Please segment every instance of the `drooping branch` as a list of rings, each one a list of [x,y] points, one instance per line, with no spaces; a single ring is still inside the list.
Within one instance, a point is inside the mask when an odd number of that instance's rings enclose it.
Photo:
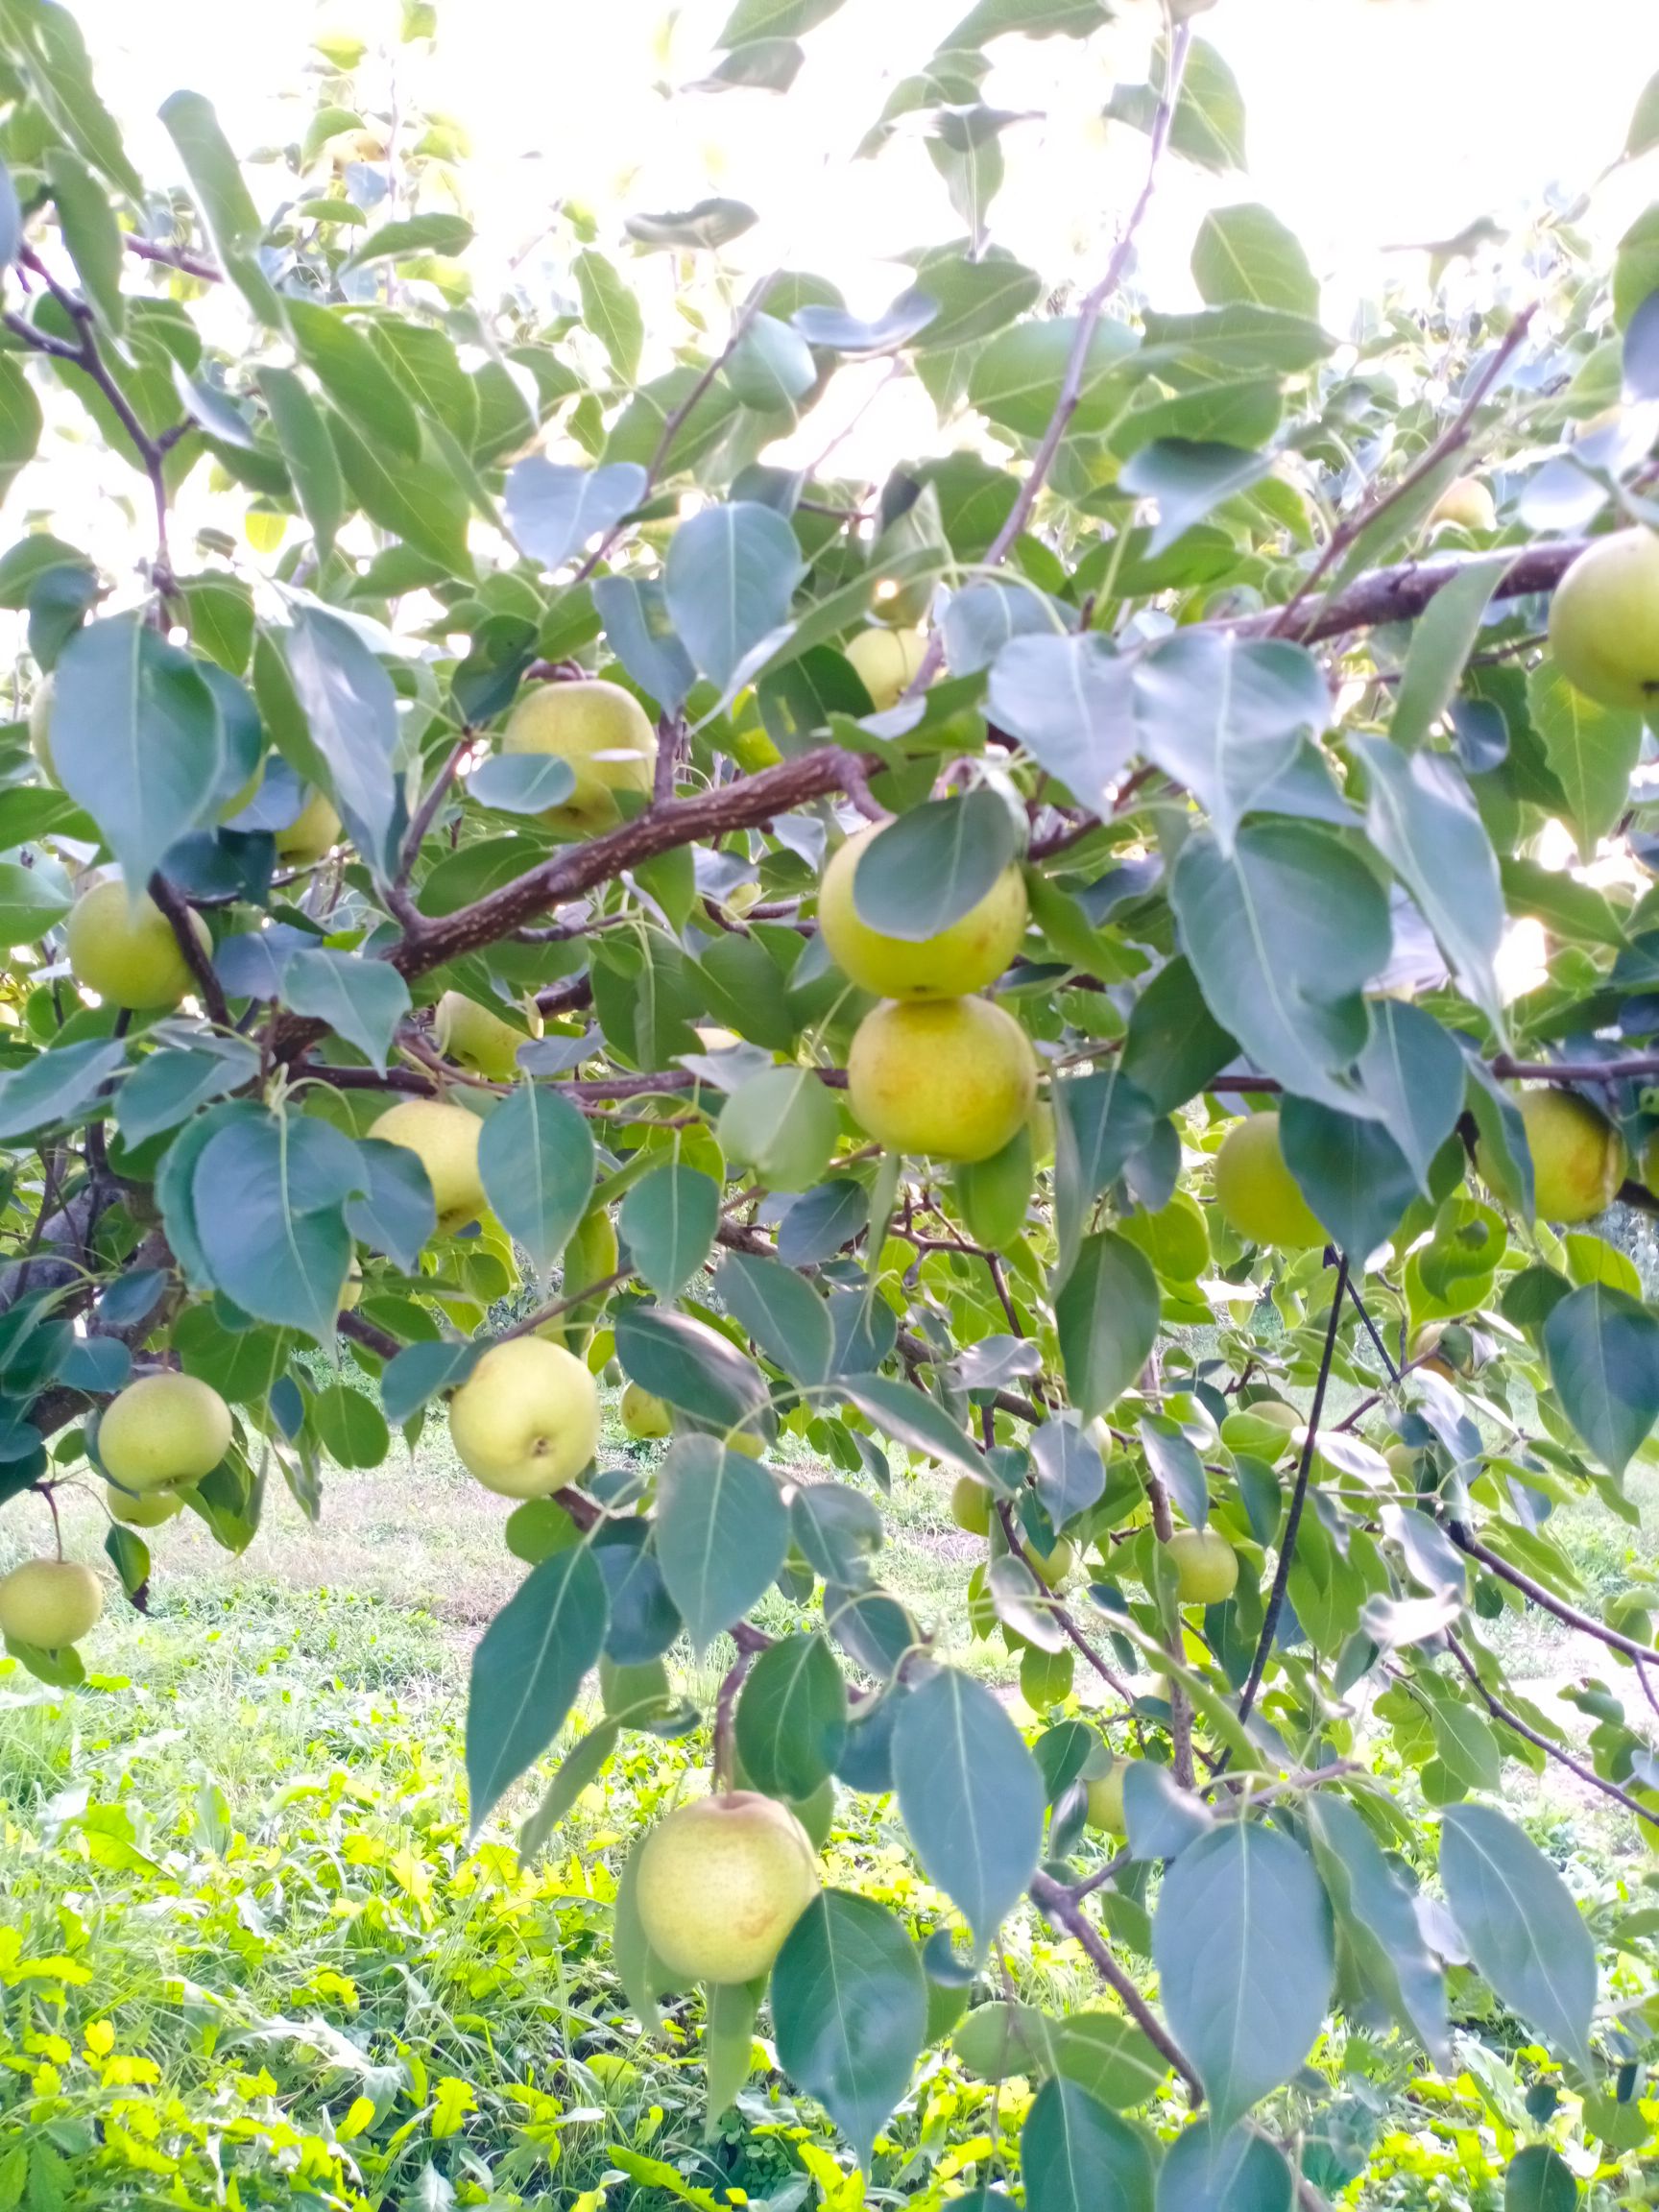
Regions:
[[[1457,1664],[1500,1725],[1527,1741],[1586,1785],[1616,1801],[1640,1819],[1652,1824],[1655,1819],[1655,1809],[1644,1805],[1620,1787],[1604,1779],[1576,1757],[1531,1726],[1495,1695],[1487,1686],[1458,1637],[1449,1629],[1445,1639]]]

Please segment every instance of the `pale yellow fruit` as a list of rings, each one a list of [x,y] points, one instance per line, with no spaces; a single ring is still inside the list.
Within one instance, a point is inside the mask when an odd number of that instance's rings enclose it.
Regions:
[[[1262,1112],[1240,1120],[1228,1133],[1214,1162],[1214,1199],[1225,1219],[1247,1243],[1297,1250],[1325,1243],[1326,1233],[1303,1196],[1285,1161],[1280,1141],[1280,1118],[1277,1112]]]
[[[1237,1585],[1239,1572],[1238,1556],[1229,1543],[1217,1530],[1179,1529],[1166,1541],[1166,1551],[1175,1570],[1178,1600],[1183,1604],[1217,1604],[1230,1598]]]
[[[146,894],[132,903],[127,885],[115,878],[91,886],[76,901],[66,923],[66,947],[70,968],[78,981],[108,1003],[132,1010],[174,1008],[197,987],[168,919]],[[191,911],[189,924],[204,955],[212,954],[212,938],[198,915]]]
[[[1125,1781],[1130,1761],[1117,1758],[1106,1775],[1087,1780],[1085,1819],[1087,1826],[1119,1836],[1127,1833],[1123,1800]]]
[[[481,1120],[465,1108],[435,1099],[408,1099],[394,1106],[378,1117],[369,1132],[373,1138],[410,1149],[422,1163],[433,1190],[440,1233],[452,1233],[477,1219],[486,1202],[478,1163]]]
[[[454,1395],[449,1412],[451,1439],[465,1465],[478,1481],[496,1494],[522,1499],[550,1494],[571,1482],[593,1458],[599,1440],[601,1413],[597,1385],[584,1363],[563,1348],[533,1335],[498,1343],[486,1353]]]
[[[458,992],[448,990],[439,999],[434,1020],[434,1037],[441,1053],[461,1067],[494,1081],[509,1082],[517,1076],[517,1050],[527,1040],[525,1031],[515,1027],[487,1007]],[[539,1014],[529,1016],[529,1035],[541,1036],[542,1026]]]
[[[332,849],[340,837],[342,826],[338,812],[323,791],[313,791],[299,815],[290,823],[274,834],[277,858],[293,865],[306,865],[319,860]]]
[[[958,1527],[971,1534],[983,1537],[989,1533],[993,1504],[993,1496],[990,1486],[974,1476],[964,1473],[957,1478],[952,1488],[950,1503],[950,1518]]]
[[[218,1466],[231,1445],[231,1412],[219,1393],[201,1379],[179,1373],[163,1372],[143,1377],[124,1388],[104,1411],[97,1432],[98,1457],[106,1472],[128,1491],[143,1493],[198,1480]]]
[[[919,631],[875,627],[858,632],[845,648],[846,657],[856,672],[877,711],[886,711],[896,705],[919,673],[927,650],[927,638]]]
[[[658,741],[653,726],[637,701],[619,685],[600,680],[537,684],[517,706],[502,735],[501,748],[504,754],[552,754],[567,761],[575,773],[575,787],[567,802],[546,810],[542,818],[551,826],[588,834],[614,827],[622,816],[617,795],[631,793],[645,801],[651,797]]]
[[[354,1310],[360,1303],[363,1280],[360,1262],[354,1259],[350,1264],[347,1280],[340,1296],[339,1310],[343,1312]]]
[[[969,998],[882,1004],[864,1018],[854,1035],[848,1061],[848,1098],[854,1118],[871,1138],[889,1149],[958,1162],[977,1162],[998,1153],[1024,1123],[1036,1096],[1036,1064],[1027,1036],[1013,1018],[986,999]]]
[[[1028,1544],[1025,1548],[1025,1558],[1041,1583],[1049,1591],[1057,1591],[1065,1583],[1075,1564],[1075,1549],[1068,1538],[1059,1538],[1051,1551],[1044,1555]]]
[[[89,1631],[101,1616],[104,1591],[96,1575],[82,1563],[51,1559],[27,1560],[0,1579],[0,1632],[8,1641],[50,1651],[75,1644]]]
[[[28,728],[31,746],[40,769],[48,781],[57,783],[56,767],[50,745],[50,725],[54,695],[54,679],[49,673],[42,680],[32,701],[28,717]]]
[[[1495,501],[1489,488],[1478,477],[1464,476],[1454,480],[1441,494],[1430,514],[1430,524],[1450,523],[1474,533],[1488,533],[1497,529],[1498,517]]]
[[[106,1503],[113,1519],[127,1526],[146,1528],[159,1526],[176,1517],[182,1508],[183,1500],[180,1491],[164,1488],[135,1495],[110,1484],[106,1484]]]
[[[635,1892],[639,1917],[652,1951],[671,1973],[689,1981],[730,1985],[755,1980],[770,1967],[793,1926],[819,1892],[819,1879],[810,1841],[795,1814],[779,1801],[748,1791],[733,1791],[679,1807],[653,1829],[641,1848]]]
[[[1028,901],[1020,869],[1009,865],[986,894],[966,915],[934,936],[914,943],[886,935],[870,926],[857,913],[854,898],[855,869],[876,839],[885,834],[885,826],[874,826],[844,842],[828,864],[819,892],[818,919],[825,945],[836,965],[851,981],[880,997],[902,999],[953,998],[974,993],[998,980],[1018,953],[1025,929]]]
[[[1659,534],[1640,525],[1598,541],[1572,565],[1554,592],[1550,614],[1550,645],[1555,661],[1570,682],[1590,699],[1612,709],[1644,709],[1659,704]]]
[[[1621,1133],[1588,1101],[1562,1090],[1543,1088],[1522,1091],[1513,1100],[1524,1121],[1533,1170],[1536,1214],[1549,1221],[1572,1224],[1594,1218],[1611,1204],[1626,1172],[1627,1158]],[[1481,1146],[1477,1145],[1477,1165],[1487,1174]]]
[[[639,1440],[654,1440],[665,1437],[671,1432],[672,1419],[670,1409],[662,1400],[632,1382],[625,1385],[621,1395],[619,1410],[623,1428],[630,1436]]]

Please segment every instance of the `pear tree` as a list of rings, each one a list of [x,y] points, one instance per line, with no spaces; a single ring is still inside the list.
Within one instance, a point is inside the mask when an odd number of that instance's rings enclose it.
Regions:
[[[1554,217],[1500,255],[1446,258],[1339,325],[1296,237],[1250,195],[1225,7],[1145,8],[1146,72],[1116,88],[1104,127],[1140,175],[1073,294],[998,237],[998,188],[1034,143],[993,95],[998,60],[1039,39],[1094,57],[1104,5],[979,0],[869,122],[861,161],[920,137],[942,184],[934,234],[892,240],[905,281],[868,318],[817,270],[750,271],[743,203],[556,214],[566,283],[475,277],[457,149],[409,134],[398,192],[339,147],[373,97],[333,52],[305,140],[243,163],[200,92],[167,99],[165,166],[139,175],[69,9],[0,4],[0,481],[26,474],[0,565],[20,674],[0,745],[0,896],[7,913],[0,1296],[0,1630],[20,1664],[73,1695],[111,1606],[161,1587],[185,1515],[240,1551],[277,1486],[325,1515],[329,1458],[395,1467],[443,1429],[500,1508],[517,1588],[476,1644],[465,1737],[469,1822],[537,1852],[630,1733],[707,1727],[708,1784],[617,1851],[612,1959],[640,2035],[700,1983],[711,2126],[766,2051],[868,2170],[913,2115],[934,2044],[1016,2095],[954,2184],[976,2205],[1263,2208],[1334,2200],[1365,2165],[1343,2081],[1383,2075],[1483,2096],[1537,2203],[1646,2201],[1659,2039],[1659,1675],[1649,1567],[1591,1593],[1560,1530],[1585,1508],[1633,1551],[1659,1411],[1659,1311],[1610,1205],[1659,1207],[1659,844],[1650,767],[1659,701],[1659,208],[1606,260]],[[784,100],[824,24],[873,0],[737,0],[710,66],[727,102]],[[883,1580],[892,1494],[926,1479],[966,1534],[957,1602],[927,1619]],[[815,412],[873,363],[938,425],[864,482]],[[838,1794],[888,1800],[918,1875],[899,1899],[862,1893],[822,1855]],[[1178,167],[1213,180],[1184,295],[1164,298],[1137,255],[1146,209]],[[1536,1619],[1595,1651],[1572,1726],[1512,1678],[1510,1628]],[[1619,1874],[1597,1888],[1527,1808],[1550,1771],[1604,1817]],[[1004,1961],[1044,1922],[1094,1983],[1081,2014],[1014,1999]],[[134,519],[117,563],[77,536],[85,457]],[[55,1531],[73,1489],[108,1512],[107,1570],[64,1559]],[[714,1658],[709,1709],[687,1715],[662,1662]],[[1020,1707],[961,1662],[969,1635],[1004,1656]],[[618,1390],[635,1453],[602,1445],[602,1393]]]

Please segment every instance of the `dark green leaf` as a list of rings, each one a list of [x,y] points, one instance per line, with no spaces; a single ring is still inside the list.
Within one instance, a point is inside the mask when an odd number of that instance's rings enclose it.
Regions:
[[[346,491],[339,461],[323,415],[301,377],[295,371],[267,365],[258,371],[256,379],[301,509],[323,552],[327,553],[346,513]]]
[[[1056,1529],[1095,1504],[1105,1492],[1106,1475],[1101,1454],[1073,1415],[1060,1415],[1049,1420],[1032,1432],[1029,1443],[1034,1467],[1036,1491]]]
[[[1238,823],[1295,757],[1304,737],[1320,735],[1331,718],[1331,702],[1324,672],[1304,647],[1272,641],[1241,641],[1232,635],[1181,631],[1151,648],[1136,664],[1133,688],[1135,727],[1141,750],[1200,801],[1210,813],[1218,851],[1229,857]]]
[[[361,1391],[342,1382],[324,1388],[311,1400],[310,1418],[320,1442],[337,1463],[345,1468],[371,1468],[384,1462],[390,1443],[388,1425],[379,1407]]]
[[[418,1271],[420,1254],[436,1233],[436,1208],[431,1185],[421,1161],[406,1146],[370,1138],[358,1141],[358,1193],[347,1203],[346,1218],[353,1237],[394,1259],[405,1271]]]
[[[1082,636],[1033,635],[1013,637],[998,654],[991,672],[988,706],[992,721],[1020,739],[1040,765],[1086,805],[1105,808],[1108,795],[1136,749],[1137,737],[1132,709],[1133,664],[1118,655],[1109,640],[1093,631]]]
[[[166,1049],[153,1053],[131,1073],[119,1094],[118,1118],[126,1144],[134,1146],[188,1118],[198,1108],[252,1081],[258,1073],[258,1057],[253,1047],[241,1040],[216,1039],[212,1049]]]
[[[468,787],[471,797],[479,804],[493,810],[533,816],[566,802],[575,788],[575,774],[570,762],[556,755],[496,755],[486,759],[470,777]]]
[[[386,962],[325,949],[297,951],[283,967],[281,998],[294,1012],[320,1020],[349,1044],[355,1045],[375,1069],[385,1069],[398,1025],[412,1008],[408,987],[402,976]]]
[[[992,1691],[966,1675],[946,1667],[909,1693],[899,1714],[893,1744],[894,1777],[903,1819],[924,1872],[958,1905],[982,1952],[1028,1885],[1038,1861],[1046,1798],[1040,1773],[1022,1739]]]
[[[442,455],[436,441],[441,431],[422,441],[419,457],[412,460],[359,434],[343,414],[331,413],[327,419],[329,433],[351,493],[370,519],[439,564],[445,573],[469,575],[472,565],[468,541],[469,494]]]
[[[317,607],[296,606],[285,642],[287,667],[322,773],[315,778],[328,789],[359,853],[379,878],[389,878],[396,870],[405,820],[400,785],[392,769],[399,742],[396,694],[390,676],[356,631],[341,618]]]
[[[606,1629],[605,1587],[589,1549],[580,1546],[556,1553],[533,1568],[512,1599],[494,1618],[473,1654],[468,1711],[466,1756],[470,1809],[470,1832],[474,1837],[501,1796],[555,1739],[589,1669],[597,1662]]]
[[[821,1634],[786,1637],[759,1655],[745,1683],[735,1712],[735,1746],[745,1773],[756,1789],[773,1796],[804,1800],[832,1773],[844,1744],[848,1715],[847,1684]]]
[[[1162,1309],[1156,1278],[1146,1257],[1120,1236],[1108,1232],[1084,1238],[1076,1262],[1055,1300],[1055,1321],[1069,1393],[1081,1419],[1088,1423],[1104,1413],[1139,1378],[1156,1341]]]
[[[1271,474],[1273,455],[1217,443],[1166,437],[1145,445],[1124,464],[1118,478],[1119,488],[1157,502],[1160,517],[1147,543],[1153,557],[1167,549],[1215,507]]]
[[[727,1310],[755,1343],[794,1380],[808,1384],[828,1382],[833,1366],[833,1334],[829,1309],[822,1297],[796,1272],[773,1260],[733,1252],[722,1260],[715,1286]]]
[[[421,426],[409,397],[368,338],[337,310],[290,297],[282,302],[297,352],[317,376],[326,394],[373,445],[387,447],[406,461],[418,461],[422,449]]]
[[[351,269],[376,259],[397,259],[419,254],[459,255],[473,239],[472,225],[457,214],[434,211],[382,224],[349,253],[341,268]]]
[[[977,1475],[981,1470],[979,1456],[972,1442],[946,1411],[917,1384],[869,1373],[844,1377],[839,1385],[841,1393],[891,1439],[959,1469]]]
[[[626,1194],[618,1219],[630,1259],[640,1277],[662,1300],[671,1301],[707,1266],[720,1216],[720,1189],[709,1176],[684,1165],[670,1164],[654,1169]]]
[[[788,522],[774,511],[749,500],[708,507],[679,526],[670,543],[664,572],[666,602],[674,626],[695,666],[723,691],[732,685],[757,649],[775,637],[786,621],[794,590],[805,570],[799,544]]]
[[[1597,1993],[1596,1953],[1590,1932],[1555,1865],[1504,1815],[1489,1806],[1471,1804],[1451,1808],[1443,1820],[1439,1868],[1448,1905],[1478,1968],[1501,1999],[1587,2075],[1594,2071],[1588,2037]]]
[[[1238,1054],[1237,1041],[1212,1016],[1188,958],[1179,954],[1166,964],[1139,995],[1131,1013],[1118,1066],[1125,1081],[1149,1103],[1153,1115],[1164,1115],[1191,1098]]]
[[[781,1566],[788,1545],[788,1517],[777,1482],[758,1462],[703,1435],[685,1435],[674,1441],[660,1469],[655,1538],[662,1577],[695,1648],[700,1651],[757,1602]]]
[[[1154,2165],[1151,2148],[1144,2136],[1071,2080],[1058,2077],[1044,2083],[1027,2116],[1020,2143],[1027,2212],[1100,2212],[1108,2204],[1114,2212],[1154,2212]]]
[[[617,463],[592,469],[554,464],[534,454],[517,463],[509,472],[504,503],[509,525],[518,545],[548,570],[558,570],[594,538],[608,535],[644,497],[647,480],[644,469],[636,463]]]
[[[510,1234],[525,1248],[538,1267],[545,1270],[566,1244],[588,1208],[595,1172],[595,1148],[585,1116],[553,1087],[525,1080],[485,1120],[479,1146],[479,1167],[487,1197]]]
[[[61,235],[86,298],[105,328],[119,335],[125,326],[126,303],[120,287],[125,257],[120,229],[105,185],[67,147],[53,147],[46,154],[46,174],[58,213]]]
[[[1623,811],[1642,744],[1643,717],[1639,711],[1600,707],[1572,685],[1555,661],[1546,658],[1529,674],[1527,690],[1528,716],[1542,743],[1546,762],[1567,798],[1569,824],[1576,831],[1579,855],[1587,864]]]
[[[257,245],[263,227],[211,104],[200,94],[180,90],[162,103],[159,114],[180,156],[219,263],[259,321],[274,328],[281,324],[283,308],[258,261]]]
[[[666,715],[679,712],[696,679],[696,672],[674,632],[663,587],[659,579],[613,576],[596,579],[592,588],[594,605],[605,629],[607,642],[629,675]]]
[[[331,1125],[301,1116],[264,1114],[231,1121],[210,1139],[196,1164],[191,1180],[191,1203],[201,1250],[217,1286],[247,1311],[261,1319],[301,1330],[321,1343],[331,1342],[351,1257],[351,1241],[341,1209],[362,1182],[356,1145]]]
[[[863,850],[853,878],[854,903],[865,926],[904,942],[921,943],[957,923],[988,895],[1015,855],[1017,839],[1014,819],[1002,798],[982,788],[968,795],[927,803],[902,816]]]
[[[1200,226],[1191,253],[1191,273],[1202,298],[1212,306],[1239,302],[1264,306],[1317,321],[1320,307],[1320,287],[1300,243],[1270,209],[1258,204],[1242,204],[1211,211]]]
[[[1462,1110],[1467,1064],[1454,1038],[1421,1008],[1393,998],[1380,998],[1372,1004],[1372,1034],[1358,1064],[1359,1087],[1366,1100],[1407,1161],[1419,1188],[1428,1194],[1432,1160],[1455,1129]]]
[[[1275,2144],[1240,2127],[1217,2135],[1213,2120],[1201,2117],[1189,2124],[1169,2148],[1159,2173],[1156,2201],[1158,2212],[1290,2212],[1295,2183],[1289,2167]]]
[[[1452,2063],[1444,1976],[1424,1938],[1411,1893],[1352,1803],[1326,1791],[1310,1800],[1310,1823],[1314,1853],[1328,1892],[1366,1984],[1422,2044],[1433,2063],[1444,2072]]]
[[[98,1093],[107,1077],[123,1063],[126,1047],[122,1041],[90,1040],[47,1050],[22,1065],[0,1073],[0,1142],[9,1142],[44,1127],[81,1115]]]
[[[722,198],[709,198],[684,210],[625,217],[623,226],[631,238],[652,250],[685,249],[718,250],[752,228],[758,219],[754,210],[743,203]]]
[[[1575,2212],[1580,2200],[1578,2184],[1571,2168],[1557,2152],[1543,2144],[1532,2144],[1519,2151],[1511,2160],[1505,2177],[1503,2212]]]
[[[1286,1835],[1259,1823],[1234,1820],[1192,1845],[1176,1860],[1166,1876],[1154,1919],[1154,1953],[1166,2022],[1202,2081],[1216,2125],[1226,2128],[1297,2071],[1323,2024],[1335,1970],[1330,1909],[1311,1859]]]
[[[1390,1133],[1381,1122],[1362,1119],[1307,1098],[1286,1097],[1280,1113],[1280,1138],[1286,1164],[1311,1210],[1337,1247],[1359,1264],[1383,1244],[1398,1227],[1419,1189],[1412,1168]]]
[[[520,1864],[526,1864],[539,1854],[559,1823],[568,1815],[585,1790],[599,1780],[621,1736],[620,1724],[611,1719],[601,1719],[565,1754],[541,1802],[519,1828],[517,1846]]]
[[[1494,964],[1504,924],[1503,895],[1496,856],[1462,773],[1448,757],[1424,751],[1407,756],[1385,740],[1358,736],[1353,743],[1366,769],[1370,783],[1367,828],[1373,842],[1407,886],[1432,929],[1463,991],[1501,1028],[1503,1016]]]
[[[744,1424],[767,1403],[767,1389],[758,1369],[723,1335],[695,1319],[634,1301],[622,1307],[614,1318],[617,1357],[630,1378],[671,1406],[698,1419],[726,1428]]]
[[[819,2100],[850,2141],[860,2163],[868,2167],[877,2130],[904,2095],[926,2032],[926,1986],[919,1952],[896,1918],[873,1899],[829,1889],[810,1905],[788,1936],[773,1970],[772,2008],[779,2060],[789,2076]]]
[[[1568,1420],[1601,1462],[1615,1475],[1621,1474],[1659,1419],[1659,1324],[1641,1303],[1620,1290],[1598,1282],[1575,1290],[1555,1305],[1544,1327],[1544,1346],[1551,1378]]]
[[[820,1081],[814,1070],[798,1066],[767,1066],[735,1084],[720,1113],[716,1132],[723,1154],[734,1167],[752,1167],[766,1189],[788,1192],[812,1187],[828,1167],[840,1135],[840,1115],[833,1093]]]

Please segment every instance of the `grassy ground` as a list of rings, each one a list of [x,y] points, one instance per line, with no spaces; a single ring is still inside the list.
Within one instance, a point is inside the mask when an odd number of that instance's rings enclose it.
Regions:
[[[159,1532],[150,1617],[114,1607],[86,1651],[95,1676],[74,1695],[49,1692],[0,1661],[0,2212],[110,2206],[546,2204],[577,2212],[753,2200],[794,2212],[902,2201],[924,2211],[996,2171],[1002,2131],[1024,2108],[1023,2082],[994,2092],[946,2058],[933,2063],[883,2144],[868,2199],[815,2109],[798,2107],[758,2048],[748,2088],[707,2142],[695,2004],[671,2019],[661,2043],[642,2045],[605,1966],[608,1908],[622,1844],[708,1754],[637,1738],[527,1872],[509,1842],[526,1792],[469,1852],[460,1813],[459,1735],[470,1645],[522,1571],[500,1541],[504,1508],[469,1482],[436,1436],[415,1459],[330,1478],[320,1527],[277,1494],[249,1552],[231,1560],[187,1517]],[[1517,2083],[1468,2080],[1438,2104],[1407,2100],[1411,2063],[1398,2046],[1354,2035],[1325,2054],[1330,2093],[1286,2096],[1284,2125],[1304,2127],[1317,2107],[1378,2153],[1362,2205],[1496,2207]],[[960,1660],[1012,1685],[1000,1648],[972,1642],[959,1614],[964,1572],[979,1548],[949,1524],[944,1478],[897,1475],[886,1578]],[[938,1903],[909,1873],[888,1807],[843,1801],[828,1872],[932,1926]],[[1643,1864],[1591,1806],[1547,1778],[1531,1809],[1576,1851],[1584,1882],[1634,1887]],[[1096,2001],[1074,1949],[1024,1926],[1012,1936],[1007,1970],[1028,1995],[1071,2006]],[[1592,1515],[1571,1536],[1593,1584],[1624,1580],[1628,1533]],[[1528,1630],[1510,1652],[1542,1695],[1585,1663],[1571,1644]],[[89,1498],[66,1504],[66,1543],[89,1558],[101,1543],[103,1517]],[[0,1522],[0,1567],[25,1542],[32,1503]],[[634,1448],[611,1426],[606,1459]],[[707,1698],[718,1664],[685,1686]]]

